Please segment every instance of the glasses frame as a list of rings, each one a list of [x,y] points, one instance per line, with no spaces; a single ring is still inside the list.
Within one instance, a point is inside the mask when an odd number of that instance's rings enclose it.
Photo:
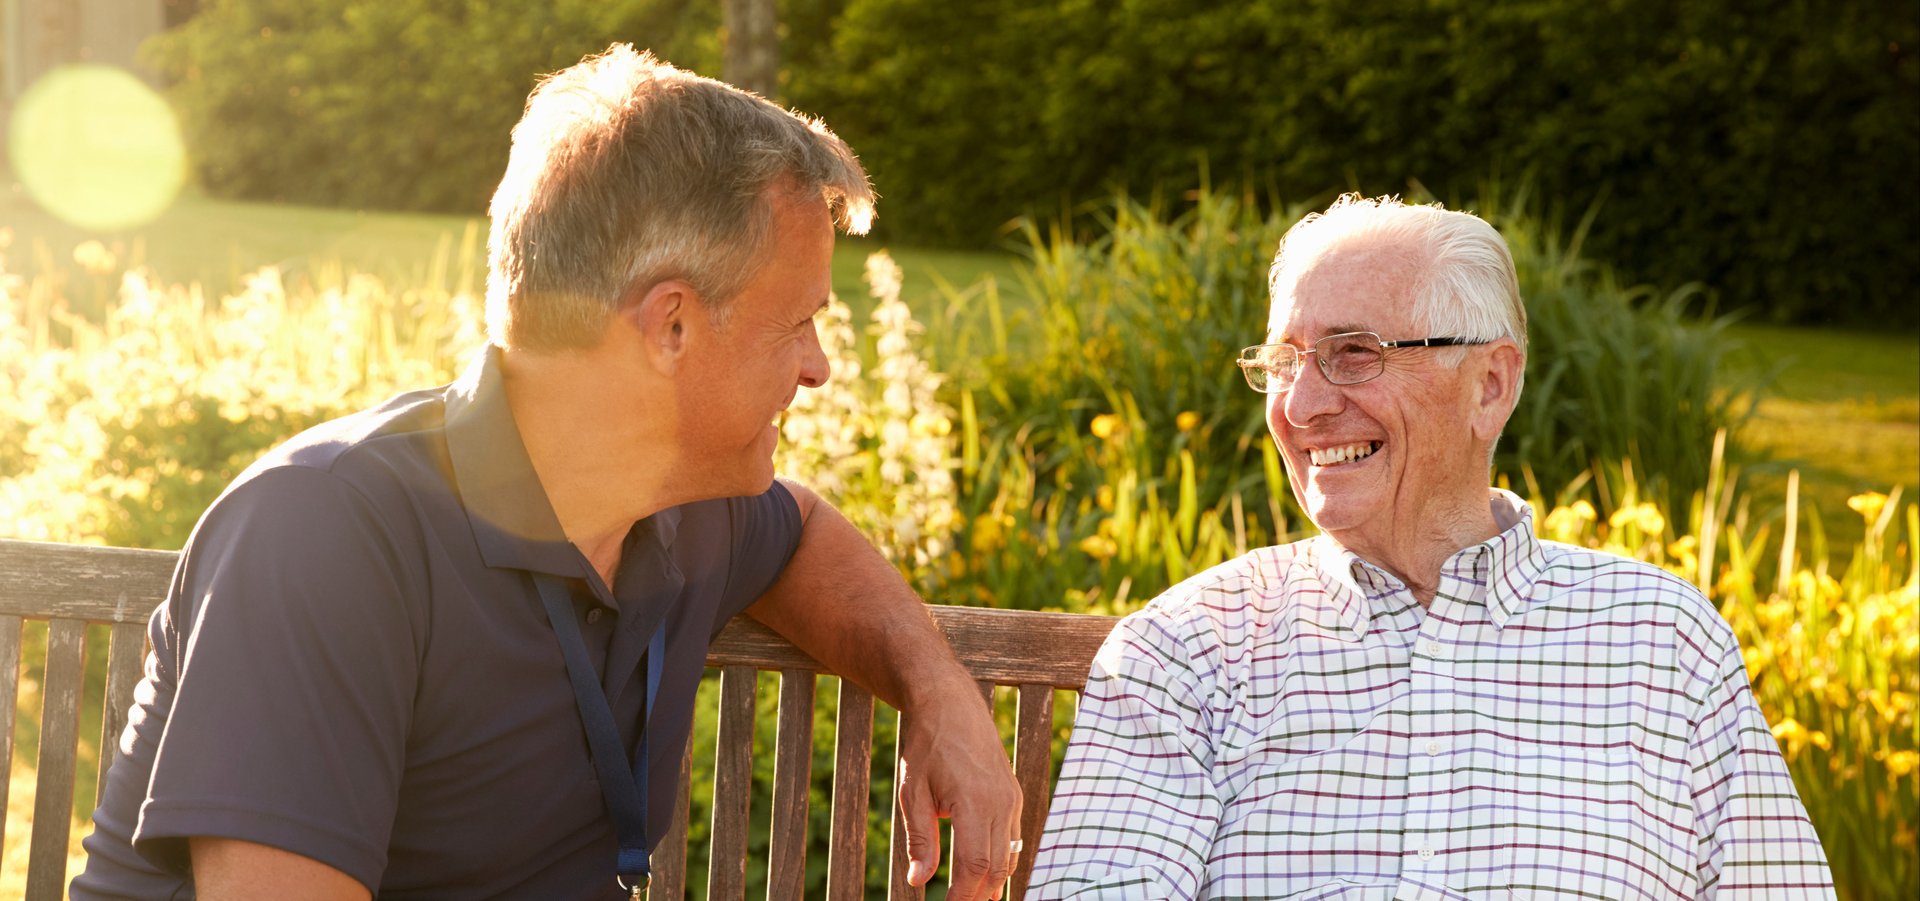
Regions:
[[[1373,380],[1385,371],[1383,354],[1380,368],[1368,377],[1342,382],[1335,378],[1325,357],[1321,353],[1321,346],[1329,341],[1344,338],[1365,337],[1383,351],[1392,349],[1464,346],[1479,346],[1493,343],[1499,339],[1484,339],[1455,336],[1392,340],[1384,340],[1376,333],[1368,331],[1356,331],[1329,335],[1316,340],[1311,348],[1302,350],[1285,343],[1258,344],[1243,348],[1236,362],[1251,388],[1259,393],[1270,395],[1287,393],[1298,379],[1300,357],[1315,356],[1316,366],[1330,384],[1344,386],[1360,384]],[[1277,378],[1267,365],[1249,357],[1269,348],[1284,348],[1294,354],[1296,370],[1293,379],[1284,387],[1274,388]],[[1263,389],[1254,383],[1256,369],[1268,371],[1268,387]]]

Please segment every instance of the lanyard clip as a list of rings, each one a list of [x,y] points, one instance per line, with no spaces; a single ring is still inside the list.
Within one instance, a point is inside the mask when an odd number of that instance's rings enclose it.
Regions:
[[[649,897],[651,878],[648,874],[639,878],[632,885],[628,885],[624,878],[616,878],[616,884],[621,888],[630,891],[630,901],[645,901]]]

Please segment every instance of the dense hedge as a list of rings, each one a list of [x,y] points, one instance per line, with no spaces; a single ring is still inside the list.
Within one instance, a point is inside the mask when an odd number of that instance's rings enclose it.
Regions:
[[[482,212],[505,166],[511,130],[538,75],[565,67],[618,38],[693,62],[718,59],[718,4],[685,0],[547,0],[526,4],[460,0],[206,0],[197,16],[144,47],[149,59],[173,82],[172,97],[183,119],[199,180],[218,195],[332,206]]]
[[[1472,0],[1289,0],[1228,4],[1180,0],[924,3],[914,0],[850,0],[820,66],[793,74],[792,100],[827,117],[864,153],[888,202],[881,224],[945,239],[981,240],[1022,206],[1057,212],[1063,200],[1097,199],[1116,181],[1133,190],[1194,180],[1196,154],[1209,157],[1215,175],[1267,179],[1291,200],[1353,186],[1372,192],[1405,191],[1414,179],[1443,197],[1471,197],[1491,171],[1531,183],[1574,217],[1598,200],[1604,209],[1587,250],[1636,278],[1671,285],[1698,279],[1723,291],[1723,305],[1758,305],[1775,319],[1916,323],[1920,290],[1920,2],[1557,0],[1496,4]]]
[[[1216,176],[1257,180],[1296,202],[1347,188],[1401,192],[1417,181],[1442,198],[1478,196],[1478,182],[1495,173],[1561,205],[1569,221],[1599,202],[1603,211],[1587,250],[1632,278],[1670,286],[1697,279],[1721,291],[1721,308],[1752,306],[1779,320],[1920,324],[1920,58],[1920,1],[1546,0],[1492,5],[1473,0],[1274,0],[1228,4],[1187,0],[982,0],[942,5],[913,0],[781,0],[786,100],[825,117],[863,153],[885,198],[879,226],[897,239],[984,244],[1016,213],[1050,214],[1125,189],[1191,185],[1204,158]],[[174,78],[202,180],[214,193],[346,205],[478,211],[504,164],[507,132],[534,77],[618,39],[654,48],[681,65],[718,73],[717,0],[566,0],[530,5],[423,0],[211,0],[201,14],[156,43],[155,58]]]

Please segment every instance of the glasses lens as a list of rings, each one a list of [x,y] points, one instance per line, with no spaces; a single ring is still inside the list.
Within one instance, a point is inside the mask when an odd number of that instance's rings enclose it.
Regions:
[[[1369,331],[1328,336],[1315,344],[1315,352],[1330,382],[1343,385],[1364,382],[1381,375],[1384,360],[1379,337]]]
[[[1242,351],[1240,364],[1250,386],[1256,391],[1263,393],[1279,393],[1291,386],[1298,358],[1293,348],[1283,344],[1269,344],[1249,347]]]

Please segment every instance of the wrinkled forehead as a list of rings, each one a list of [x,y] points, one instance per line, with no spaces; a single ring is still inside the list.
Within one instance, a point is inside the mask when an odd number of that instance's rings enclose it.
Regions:
[[[1356,239],[1330,246],[1310,259],[1295,261],[1275,279],[1267,326],[1268,341],[1309,342],[1327,335],[1353,331],[1374,331],[1390,337],[1415,327],[1414,301],[1428,268],[1424,257],[1412,248],[1396,244]]]

